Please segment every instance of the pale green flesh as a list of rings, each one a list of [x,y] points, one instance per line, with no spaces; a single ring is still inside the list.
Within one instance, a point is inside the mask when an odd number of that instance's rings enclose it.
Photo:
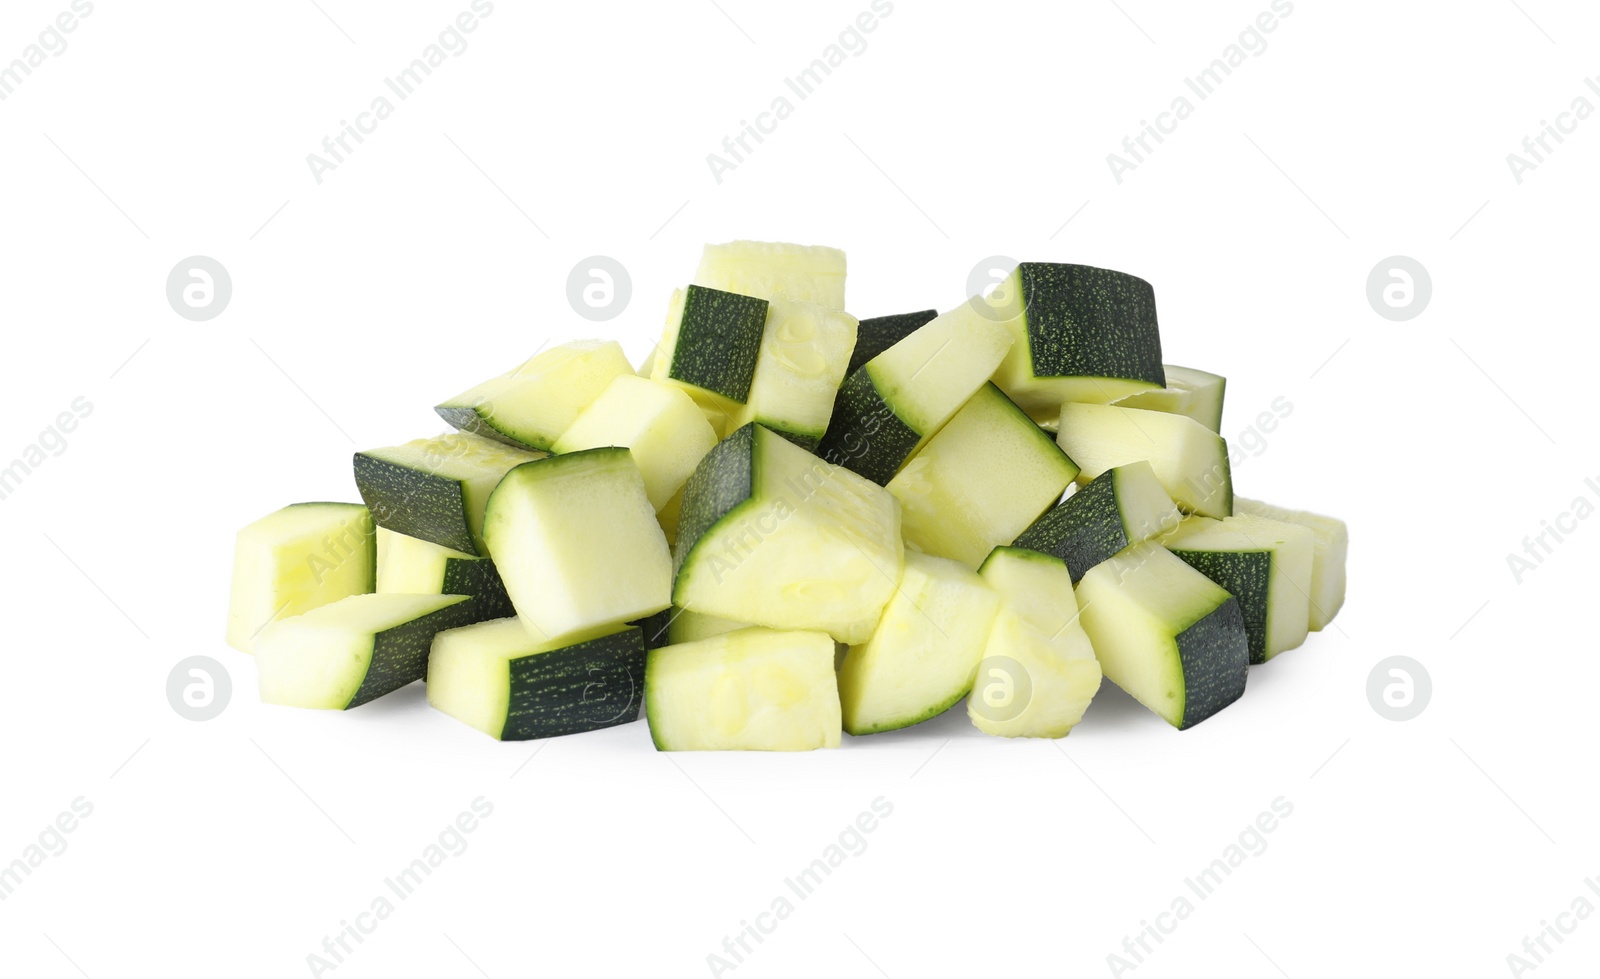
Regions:
[[[1012,608],[1003,607],[995,619],[966,705],[969,718],[979,730],[995,736],[1057,738],[1065,736],[1081,720],[1102,682],[1102,672],[1085,633],[1077,625],[1051,642]]]
[[[1186,706],[1185,678],[1177,637],[1231,598],[1227,592],[1154,542],[1147,541],[1133,546],[1089,570],[1077,586],[1081,622],[1106,677],[1173,726],[1181,726]]]
[[[248,654],[261,631],[272,623],[354,595],[373,591],[375,578],[374,527],[370,513],[362,504],[308,503],[286,507],[248,525],[236,537],[226,636],[227,644]]]
[[[463,596],[431,595],[370,594],[354,596],[278,622],[261,632],[255,648],[261,702],[279,705],[321,709],[344,709],[358,692],[371,664],[377,635],[470,599]]]
[[[734,410],[730,426],[735,429],[753,421],[775,430],[793,435],[814,446],[826,431],[832,412],[835,397],[856,342],[857,320],[848,314],[818,303],[776,299],[771,301],[750,391],[745,403]]]
[[[985,384],[886,486],[901,504],[904,536],[908,544],[926,553],[947,557],[976,568],[996,545],[1010,542],[1058,500],[1077,474],[1077,468],[1054,442],[992,384]]]
[[[506,723],[511,691],[510,660],[553,651],[632,628],[626,625],[608,625],[557,640],[540,640],[529,633],[519,620],[515,617],[486,621],[436,634],[430,655],[427,678],[427,700],[437,709],[499,740]]]
[[[645,704],[652,737],[658,750],[749,750],[794,751],[838,747],[841,739],[840,700],[833,667],[834,643],[824,633],[749,628],[701,640],[658,648],[649,653],[645,685]]]
[[[1225,393],[1226,379],[1218,375],[1174,365],[1164,365],[1167,384],[1166,388],[1132,395],[1116,402],[1118,406],[1159,411],[1187,416],[1214,432],[1220,432]]]
[[[850,647],[838,675],[845,730],[856,736],[907,727],[938,715],[968,693],[1000,605],[999,596],[973,571],[952,560],[908,552],[899,587],[868,641]]]
[[[582,409],[595,400],[615,377],[634,372],[618,342],[580,339],[540,352],[512,371],[475,386],[438,405],[439,413],[457,427],[470,411],[474,430],[506,439],[531,448],[547,449],[577,418]]]
[[[1147,460],[1164,489],[1182,510],[1220,519],[1232,514],[1232,480],[1226,441],[1187,416],[1107,405],[1067,403],[1062,406],[1057,442],[1080,467],[1079,482],[1086,482],[1113,468]]]
[[[844,642],[862,642],[870,635],[898,580],[903,552],[898,507],[885,489],[842,467],[833,466],[758,425],[754,429],[753,492],[694,541],[678,572],[674,593],[677,605],[703,614],[780,629],[819,629]]]
[[[770,300],[781,298],[816,303],[837,310],[845,309],[846,257],[844,252],[830,247],[747,241],[736,241],[722,244],[706,244],[693,284]]]
[[[1267,593],[1265,655],[1267,659],[1304,644],[1309,630],[1310,597],[1315,535],[1306,527],[1252,515],[1237,515],[1220,521],[1196,516],[1188,517],[1173,531],[1163,537],[1160,542],[1171,551],[1201,551],[1231,553],[1270,552],[1272,569]]]
[[[666,543],[638,471],[625,448],[607,448],[556,456],[520,467],[507,474],[489,501],[484,536],[519,617],[535,637],[560,638],[602,625],[640,619],[666,608],[671,602],[671,562]]]
[[[628,447],[643,478],[652,507],[659,511],[678,493],[700,459],[717,443],[717,433],[695,401],[682,389],[632,375],[619,375],[553,444],[552,451],[559,454],[606,446]]]
[[[445,576],[449,560],[487,560],[381,528],[377,532],[377,593],[424,594],[438,593]]]
[[[979,573],[1000,596],[1002,607],[991,630],[968,704],[968,715],[975,727],[989,734],[1010,737],[1063,737],[1079,722],[1098,689],[1103,675],[1089,640],[1080,623],[1070,572],[1060,559],[1023,548],[997,547],[985,560]]]
[[[884,402],[892,407],[897,417],[926,441],[988,380],[1011,346],[1011,337],[1001,325],[985,318],[964,304],[924,325],[863,366]]]
[[[1248,499],[1235,498],[1235,513],[1254,515],[1310,528],[1314,536],[1314,545],[1310,592],[1309,627],[1311,631],[1320,631],[1328,625],[1343,607],[1346,588],[1346,562],[1348,547],[1348,530],[1343,521],[1309,512],[1292,510]]]

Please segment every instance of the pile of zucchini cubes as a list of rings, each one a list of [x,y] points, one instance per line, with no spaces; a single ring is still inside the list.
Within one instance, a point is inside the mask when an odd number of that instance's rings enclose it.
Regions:
[[[1225,378],[1163,363],[1153,288],[1137,276],[1078,264],[1022,263],[994,290],[941,314],[931,310],[859,320],[845,310],[846,255],[835,248],[744,241],[706,247],[692,283],[672,293],[660,344],[637,371],[614,340],[564,342],[435,406],[451,432],[354,454],[354,481],[363,503],[298,503],[261,518],[238,533],[226,640],[255,658],[264,703],[349,710],[422,679],[431,706],[501,741],[550,738],[646,719],[658,750],[806,750],[929,721],[962,701],[974,726],[995,736],[1061,738],[1080,722],[1105,677],[1180,731],[1240,699],[1249,669],[1301,644],[1336,615],[1344,601],[1347,530],[1340,520],[1234,497],[1228,447],[1220,434]]]

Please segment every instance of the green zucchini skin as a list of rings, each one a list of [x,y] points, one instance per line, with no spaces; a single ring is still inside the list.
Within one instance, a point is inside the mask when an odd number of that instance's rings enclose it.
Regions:
[[[846,467],[880,485],[887,485],[920,442],[921,434],[905,423],[879,392],[868,371],[863,367],[850,374],[838,391],[830,425],[814,452],[829,463]]]
[[[482,407],[467,405],[439,405],[434,408],[437,415],[443,420],[457,430],[491,439],[506,445],[525,450],[546,448],[522,442],[496,428],[485,418]]]
[[[476,559],[448,558],[446,562],[440,594],[458,594],[472,596],[474,621],[503,618],[516,614],[502,579],[492,561],[487,558]]]
[[[748,396],[757,361],[768,309],[768,300],[693,285],[686,288],[681,322],[671,358],[668,376],[675,380],[696,386],[742,403]]]
[[[675,615],[679,610],[673,606],[669,608],[643,619],[630,623],[641,630],[646,649],[651,650],[670,644],[670,633],[669,628]]]
[[[1143,279],[1121,272],[1089,266],[1051,263],[1022,263],[1018,268],[1032,371],[1035,377],[1101,377],[1138,380],[1165,387],[1165,379],[1153,287]]]
[[[687,559],[702,536],[721,520],[752,497],[755,484],[755,423],[750,423],[737,430],[713,448],[698,464],[685,485],[674,551],[674,575],[680,574]]]
[[[1110,558],[1134,542],[1128,540],[1118,504],[1115,483],[1116,469],[1111,469],[1101,474],[1062,503],[1048,510],[1013,542],[1014,546],[1025,548],[1051,555],[1065,561],[1074,585],[1094,566]]]
[[[1174,555],[1232,594],[1240,607],[1243,625],[1247,635],[1250,665],[1258,665],[1267,662],[1266,649],[1269,621],[1269,590],[1273,572],[1271,551],[1206,551],[1169,548]]]
[[[465,553],[477,555],[482,553],[474,538],[468,521],[462,487],[458,480],[422,471],[359,452],[353,458],[354,475],[358,490],[378,526]]]
[[[1207,719],[1240,698],[1244,692],[1248,676],[1249,652],[1242,611],[1236,599],[1231,598],[1192,624],[1176,637],[1184,681],[1184,712],[1178,730],[1185,730]]]
[[[860,320],[858,324],[857,341],[846,371],[846,376],[853,374],[860,367],[908,335],[938,316],[937,310],[930,309],[916,312],[890,315]]]
[[[371,659],[361,684],[344,709],[354,708],[426,677],[429,653],[434,635],[439,632],[472,624],[479,620],[474,609],[475,600],[470,598],[374,634]]]
[[[637,721],[642,703],[647,652],[644,628],[635,627],[560,649],[511,659],[508,664],[510,697],[501,741],[523,741],[590,731]]]

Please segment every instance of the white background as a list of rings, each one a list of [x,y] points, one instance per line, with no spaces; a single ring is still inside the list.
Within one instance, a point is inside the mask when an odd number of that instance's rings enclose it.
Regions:
[[[469,2],[102,3],[0,106],[0,282],[5,299],[0,464],[20,454],[79,395],[94,411],[0,506],[6,622],[0,702],[0,862],[10,862],[79,796],[94,812],[0,907],[4,972],[21,976],[291,976],[479,795],[494,814],[336,970],[344,976],[709,975],[707,960],[880,795],[894,814],[732,974],[756,976],[1108,975],[1108,959],[1280,795],[1294,814],[1135,971],[1140,975],[1504,975],[1523,938],[1568,907],[1600,865],[1592,828],[1593,602],[1600,519],[1586,522],[1519,584],[1505,562],[1599,477],[1593,417],[1596,120],[1587,120],[1518,185],[1505,157],[1587,89],[1600,13],[1576,2],[1295,3],[1267,43],[1203,103],[1183,86],[1267,8],[1266,0],[1200,4],[1135,0],[965,6],[902,1],[807,101],[783,87],[868,6],[861,0],[768,6],[745,0],[606,5],[499,3],[454,56],[319,185],[305,163]],[[234,530],[288,501],[353,498],[349,454],[439,431],[429,406],[557,338],[616,334],[641,359],[704,242],[739,237],[832,244],[850,253],[849,308],[860,317],[959,303],[972,265],[985,256],[1094,263],[1144,275],[1157,287],[1167,360],[1227,374],[1230,439],[1281,395],[1294,412],[1234,473],[1239,494],[1342,515],[1352,527],[1349,602],[1337,625],[1252,675],[1244,700],[1194,730],[1178,734],[1109,685],[1068,740],[1010,742],[977,735],[959,710],[924,726],[805,755],[656,754],[644,723],[537,744],[498,744],[426,707],[420,684],[346,715],[259,707],[251,661],[221,643]],[[592,325],[567,305],[567,273],[592,254],[615,256],[632,272],[632,301],[617,320]],[[232,272],[232,303],[209,323],[180,319],[164,299],[167,273],[189,255],[213,256]],[[233,677],[233,702],[215,721],[191,723],[167,705],[166,674],[189,655],[216,657]],[[1380,318],[1366,300],[1367,273],[1389,255],[1413,256],[1432,272],[1432,303],[1407,323]],[[1396,653],[1425,664],[1434,698],[1414,721],[1385,721],[1367,701],[1368,672]],[[1119,185],[1105,157],[1180,94],[1198,103],[1179,129]],[[784,93],[795,111],[719,185],[705,156]],[[0,64],[22,53],[68,2],[9,0],[0,11]],[[1537,970],[1540,977],[1591,975],[1600,957],[1600,921],[1588,919]]]

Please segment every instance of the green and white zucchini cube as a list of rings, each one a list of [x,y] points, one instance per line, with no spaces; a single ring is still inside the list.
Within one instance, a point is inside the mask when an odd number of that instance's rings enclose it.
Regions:
[[[1091,567],[1114,556],[1130,545],[1176,528],[1182,518],[1171,498],[1163,488],[1149,463],[1141,461],[1108,469],[1057,506],[1050,509],[1015,539],[1015,545],[1052,555],[1064,561],[1075,584]]]
[[[1106,677],[1174,727],[1183,730],[1198,724],[1237,700],[1244,693],[1249,662],[1249,644],[1240,607],[1232,595],[1152,540],[1131,547],[1088,571],[1076,588],[1081,620]]]
[[[1023,263],[986,297],[974,297],[968,305],[1005,325],[1015,340],[994,379],[1011,398],[1038,420],[1050,419],[1064,401],[1106,404],[1142,391],[1159,390],[1166,385],[1153,289],[1147,281],[1121,272],[1087,266],[1050,263]]]
[[[488,553],[482,541],[484,511],[490,494],[506,472],[517,466],[543,457],[544,453],[516,449],[499,442],[466,433],[452,433],[397,446],[363,451],[354,455],[354,476],[357,487],[378,526],[464,553],[482,556]]]
[[[645,680],[646,711],[654,745],[661,751],[730,750],[802,751],[841,745],[840,697],[834,670],[834,643],[825,633],[748,628],[704,639],[657,648],[649,652]]]
[[[511,469],[492,493],[486,511],[484,537],[522,623],[537,640],[555,640],[607,625],[643,619],[671,605],[672,568],[670,555],[640,474],[627,448],[605,447],[549,457]]]
[[[682,386],[708,411],[730,412],[748,397],[759,356],[769,306],[767,299],[694,285],[673,292],[664,332],[652,364],[652,379]]]
[[[762,426],[749,424],[736,431],[704,457],[685,488],[675,549],[674,604],[698,613],[780,629],[816,629],[844,642],[863,642],[870,636],[899,579],[903,553],[898,506],[889,492],[847,469],[830,464]]]
[[[474,598],[473,612],[480,619],[494,619],[516,614],[493,560],[460,552],[378,527],[376,593],[383,594],[465,595]]]
[[[976,572],[959,562],[909,551],[898,587],[869,639],[848,649],[838,675],[844,729],[852,735],[865,735],[907,727],[938,716],[969,693],[1001,603],[998,595]]]
[[[301,503],[282,508],[242,528],[236,536],[226,639],[231,647],[249,654],[259,633],[272,623],[354,595],[373,591],[376,564],[373,520],[366,506],[344,503]]]
[[[1165,491],[1182,511],[1220,519],[1232,515],[1233,497],[1230,460],[1226,440],[1186,416],[1150,410],[1071,402],[1062,405],[1057,442],[1080,467],[1079,482],[1089,482],[1111,469],[1147,460]]]
[[[1080,622],[1070,574],[1061,559],[1020,547],[996,547],[978,572],[1000,595],[1001,607],[990,633],[967,706],[969,718],[977,729],[996,736],[1057,738],[1065,736],[1080,721],[1101,685],[1102,671]]]
[[[861,319],[858,324],[856,345],[849,360],[846,375],[852,374],[863,365],[938,316],[938,311],[930,309],[916,312]]]
[[[832,247],[749,241],[705,245],[693,282],[697,285],[767,299],[785,298],[797,301],[817,303],[838,310],[845,309],[846,257],[843,251]]]
[[[683,389],[632,375],[619,375],[552,445],[552,451],[559,454],[606,446],[621,446],[629,448],[643,478],[652,507],[659,512],[678,493],[701,458],[717,443],[718,434],[694,400]]]
[[[555,440],[574,423],[580,412],[598,397],[616,376],[634,373],[619,343],[608,340],[577,340],[542,351],[508,373],[484,382],[435,407],[436,412],[454,427],[523,448],[550,450]]]
[[[523,741],[595,730],[637,721],[642,700],[646,650],[643,629],[633,625],[608,626],[588,635],[543,641],[529,634],[517,617],[490,620],[435,635],[427,672],[427,697],[431,706],[500,741]]]
[[[364,704],[425,677],[434,634],[473,623],[475,619],[471,597],[452,595],[368,594],[352,596],[276,623],[264,630],[255,644],[260,696],[263,703],[314,709],[348,709]]]
[[[1342,520],[1313,513],[1283,508],[1253,500],[1236,498],[1235,512],[1295,524],[1310,529],[1315,537],[1310,592],[1309,626],[1311,631],[1320,631],[1332,621],[1344,604],[1346,588],[1346,564],[1348,548],[1348,528]]]
[[[1160,540],[1164,547],[1235,596],[1240,606],[1249,642],[1251,664],[1261,664],[1280,653],[1304,644],[1308,633],[1314,537],[1308,528],[1262,517],[1243,515],[1220,520],[1191,516]]]
[[[671,618],[666,627],[667,637],[667,644],[677,644],[696,641],[751,627],[749,623],[726,619],[694,612],[684,609],[670,609]]]
[[[903,533],[909,546],[977,568],[995,546],[1011,542],[1063,496],[1079,469],[1054,441],[991,382],[983,386],[886,486],[901,504]]]
[[[730,425],[735,429],[753,421],[784,435],[808,450],[815,450],[828,426],[838,388],[843,380],[857,337],[857,320],[845,312],[824,305],[778,298],[771,300],[754,375],[745,403],[733,410]]]
[[[1114,403],[1124,407],[1162,411],[1192,418],[1212,431],[1220,433],[1227,378],[1199,370],[1173,365],[1163,365],[1167,385],[1162,390],[1142,392],[1122,399]]]
[[[989,379],[1012,343],[1003,325],[986,319],[964,305],[920,327],[848,376],[838,391],[832,419],[817,453],[830,462],[847,467],[884,486]]]

